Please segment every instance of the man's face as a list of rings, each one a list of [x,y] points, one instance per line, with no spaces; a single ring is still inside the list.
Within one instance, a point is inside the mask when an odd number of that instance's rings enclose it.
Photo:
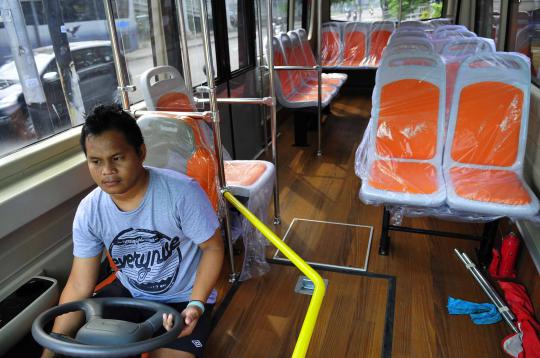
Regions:
[[[107,193],[113,195],[121,195],[129,192],[130,189],[136,187],[137,181],[144,173],[144,169],[142,165],[145,155],[145,148],[143,144],[140,155],[137,154],[135,150],[127,141],[125,137],[121,132],[114,130],[108,130],[99,135],[89,135],[86,139],[86,143],[87,161],[92,178],[101,189]]]

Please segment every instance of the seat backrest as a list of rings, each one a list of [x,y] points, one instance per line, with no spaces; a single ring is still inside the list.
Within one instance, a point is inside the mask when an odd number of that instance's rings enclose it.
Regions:
[[[372,119],[373,123],[371,136],[375,139],[373,149],[375,158],[387,158],[414,161],[429,161],[440,165],[442,160],[442,150],[444,130],[444,100],[445,96],[444,73],[444,65],[439,55],[432,53],[424,53],[413,52],[395,54],[385,57],[381,63],[376,75],[376,82],[373,94]]]
[[[293,50],[295,57],[295,61],[301,66],[313,66],[313,64],[309,64],[308,58],[306,56],[303,46],[302,41],[300,37],[299,30],[295,30],[287,32],[291,41]],[[306,79],[307,78],[312,78],[318,74],[315,70],[313,71],[305,70],[307,71],[301,71],[303,75],[302,77]],[[310,48],[309,50],[312,57],[313,55]]]
[[[324,66],[336,66],[340,64],[342,60],[343,50],[341,39],[341,29],[339,23],[325,23],[322,27],[321,52],[321,64]]]
[[[278,36],[280,38],[281,46],[285,56],[287,64],[290,66],[302,66],[304,61],[303,62],[303,58],[298,57],[293,45],[291,39],[287,33],[283,33]],[[299,70],[290,70],[289,75],[292,81],[292,86],[296,89],[300,88],[303,84],[303,80],[304,76],[303,71]]]
[[[376,65],[380,60],[382,56],[382,52],[387,45],[389,39],[395,28],[394,22],[388,21],[376,21],[371,24],[369,38],[368,43],[370,62]]]
[[[469,31],[467,27],[463,25],[449,24],[447,25],[441,25],[436,27],[433,32],[433,36],[434,36],[438,33],[444,31],[453,30],[451,31],[458,30],[465,31]]]
[[[383,57],[387,56],[394,53],[406,52],[409,53],[416,51],[426,52],[431,53],[435,53],[434,48],[432,44],[428,39],[416,37],[410,38],[404,37],[390,43],[385,49],[383,53]]]
[[[524,56],[517,53],[481,53],[468,57],[459,68],[452,100],[444,161],[447,168],[457,163],[475,167],[494,167],[521,170],[524,159],[530,95],[530,61]]]
[[[342,30],[343,36],[343,65],[347,66],[349,64],[356,63],[364,59],[368,50],[368,37],[370,26],[368,23],[354,22],[349,22],[344,25]]]
[[[453,95],[454,87],[458,70],[462,62],[468,57],[480,53],[495,53],[495,45],[492,39],[477,37],[473,38],[460,38],[448,41],[441,52],[441,55],[445,61],[446,71],[446,117],[449,117],[451,102]]]
[[[308,66],[314,66],[318,63],[317,62],[310,44],[307,37],[307,33],[306,33],[305,29],[300,28],[300,29],[295,30],[301,42],[305,58],[307,62],[306,62]]]
[[[192,92],[186,89],[184,79],[178,70],[171,66],[158,66],[145,71],[140,78],[140,84],[144,99],[149,110],[169,110],[189,112],[197,110],[194,104]]]
[[[414,32],[410,31],[412,32],[405,32],[393,33],[388,42],[387,46],[402,41],[403,39],[408,40],[410,41],[411,39],[424,40],[429,41],[428,37],[423,33],[419,32]]]
[[[294,82],[291,77],[290,70],[276,70],[275,83],[276,96],[282,101],[286,101],[286,98],[295,92]],[[288,62],[286,58],[282,47],[281,42],[278,37],[274,36],[272,39],[273,54],[274,66],[287,66]]]
[[[145,115],[139,118],[137,122],[142,131],[147,151],[145,165],[169,169],[185,174],[195,179],[206,193],[215,210],[218,210],[218,186],[216,181],[217,165],[215,157],[210,149],[205,143],[196,120],[189,117],[182,117],[169,114]]]
[[[413,28],[421,30],[427,29],[428,27],[428,23],[426,22],[415,20],[405,20],[398,24],[398,28]]]
[[[450,25],[452,25],[454,21],[450,18],[435,18],[437,19],[432,19],[428,21],[428,23],[431,27],[435,29],[441,26]]]

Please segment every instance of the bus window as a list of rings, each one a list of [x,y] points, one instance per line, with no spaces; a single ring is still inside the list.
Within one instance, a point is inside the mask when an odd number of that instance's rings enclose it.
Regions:
[[[253,17],[248,14],[254,14],[255,8],[253,2],[250,0],[227,0],[225,4],[227,11],[227,26],[229,45],[230,70],[231,72],[251,65],[250,48],[255,40],[250,37],[253,36],[252,27],[250,27],[249,19]]]
[[[190,0],[188,1],[184,1],[184,21],[186,24],[186,29],[188,40],[188,53],[190,64],[193,87],[194,86],[200,85],[206,82],[206,76],[204,68],[204,52],[202,44],[202,29],[200,1],[196,0]],[[212,8],[209,1],[208,4],[208,20],[210,32],[210,36],[214,70],[214,74],[217,74],[216,65],[215,38],[213,31]]]
[[[302,24],[303,6],[303,1],[301,0],[295,0],[294,5],[294,20],[293,25],[294,23],[294,29],[297,29],[302,28]]]
[[[19,2],[7,4],[12,13],[18,20],[11,23],[9,30],[5,25],[0,30],[0,157],[45,138],[70,128],[74,124],[79,124],[76,119],[72,118],[68,109],[56,62],[43,0],[23,0]],[[72,57],[75,61],[79,79],[79,87],[82,97],[83,110],[89,112],[96,103],[111,103],[117,100],[117,89],[116,76],[112,56],[102,54],[111,52],[108,30],[106,26],[102,0],[77,1],[73,0],[60,0],[62,18]],[[21,66],[21,54],[12,53],[12,46],[27,46],[34,51],[28,56],[34,59],[35,66]],[[129,17],[117,19],[121,34],[126,34],[134,29],[134,22]],[[138,47],[136,37],[129,35],[132,39],[131,46]],[[14,37],[9,35],[8,31],[14,31],[21,36]],[[133,0],[116,0],[131,4]]]
[[[519,4],[519,11],[517,14],[517,21],[514,22],[515,26],[513,30],[515,34],[514,51],[519,52],[527,56],[531,59],[531,67],[533,82],[540,86],[540,0],[522,0]]]
[[[443,2],[438,0],[402,1],[401,16],[399,15],[400,0],[363,0],[359,1],[355,0],[351,1],[335,0],[331,0],[331,19],[342,21],[355,21],[370,22],[384,20],[420,20],[441,17]]]
[[[272,2],[272,7],[273,24],[274,34],[276,35],[280,33],[288,31],[288,6],[289,0],[276,0]]]

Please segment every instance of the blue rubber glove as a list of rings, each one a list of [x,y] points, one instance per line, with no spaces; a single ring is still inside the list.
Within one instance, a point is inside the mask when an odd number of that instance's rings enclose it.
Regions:
[[[478,325],[485,324],[491,324],[496,323],[502,320],[502,318],[495,305],[488,303],[482,303],[482,304],[471,302],[466,301],[449,297],[447,306],[449,314],[468,314],[474,323]]]

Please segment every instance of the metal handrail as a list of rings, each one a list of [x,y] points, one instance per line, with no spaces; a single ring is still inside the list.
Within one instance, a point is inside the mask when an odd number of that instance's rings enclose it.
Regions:
[[[325,283],[319,274],[299,256],[273,232],[241,203],[226,188],[222,192],[224,197],[249,221],[252,223],[255,228],[279,250],[303,273],[314,283],[315,288],[303,323],[292,355],[293,358],[305,357],[308,349],[326,289]]]

